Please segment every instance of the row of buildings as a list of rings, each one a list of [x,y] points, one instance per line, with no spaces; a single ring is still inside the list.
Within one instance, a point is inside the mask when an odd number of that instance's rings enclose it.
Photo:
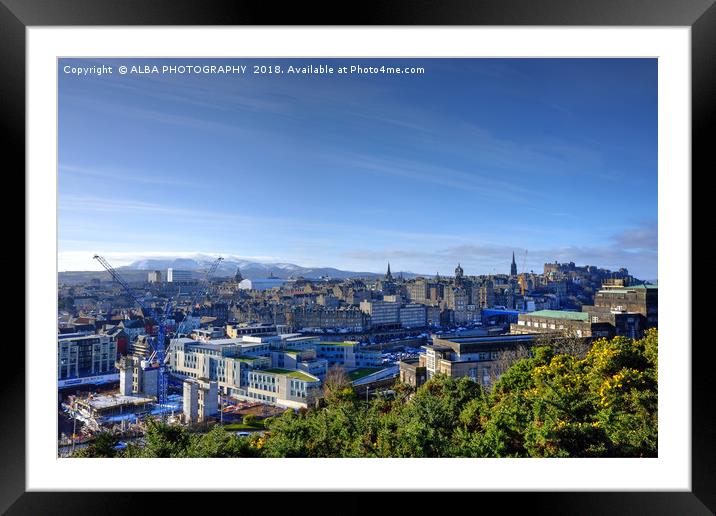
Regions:
[[[383,369],[381,352],[367,350],[356,341],[326,340],[315,335],[322,328],[338,328],[368,341],[373,331],[429,329],[433,333],[417,359],[399,362],[400,379],[417,386],[438,373],[468,377],[485,384],[498,373],[504,353],[531,346],[542,334],[567,335],[585,339],[617,335],[637,337],[658,322],[658,288],[654,285],[636,285],[625,269],[615,272],[569,264],[545,264],[544,274],[518,273],[513,255],[510,274],[468,277],[459,264],[453,278],[395,278],[390,271],[376,280],[356,279],[336,281],[267,278],[265,282],[242,279],[239,272],[229,281],[218,281],[196,307],[183,302],[193,297],[192,282],[175,271],[167,271],[169,282],[161,282],[161,272],[150,273],[144,289],[145,300],[172,298],[180,309],[168,319],[167,330],[173,338],[167,352],[166,367],[175,386],[181,384],[186,418],[200,420],[215,410],[218,394],[290,408],[309,407],[320,393],[322,381],[331,365],[339,365],[350,371]],[[157,397],[158,369],[150,360],[149,338],[157,333],[156,323],[132,306],[134,301],[113,288],[96,283],[66,288],[58,329],[58,384],[61,388],[86,383],[119,382],[121,397]],[[479,336],[445,337],[440,330],[470,324],[487,329]],[[174,336],[176,321],[183,320],[185,333]]]
[[[517,314],[517,322],[510,324],[510,334],[461,337],[442,337],[434,334],[431,342],[423,347],[424,352],[418,358],[400,362],[400,380],[414,386],[419,386],[436,374],[441,373],[453,377],[468,377],[486,386],[501,374],[504,365],[501,361],[506,353],[525,352],[536,343],[541,342],[541,337],[547,335],[557,338],[566,337],[590,340],[595,338],[621,336],[640,339],[646,329],[658,326],[658,286],[650,284],[627,286],[622,282],[610,282],[595,294],[594,304],[582,306],[582,311],[568,311],[546,310]]]
[[[360,369],[378,369],[382,367],[381,352],[361,349],[358,342],[328,342],[298,334],[265,333],[241,335],[235,338],[206,338],[205,332],[198,332],[204,336],[200,340],[195,338],[181,338],[173,339],[167,352],[167,370],[175,381],[215,382],[218,393],[240,400],[262,401],[276,406],[295,408],[307,407],[320,391],[321,383],[331,366],[338,365],[349,371]],[[125,395],[156,395],[157,389],[156,377],[158,369],[147,366],[146,357],[127,355],[118,360],[120,380],[120,392]]]

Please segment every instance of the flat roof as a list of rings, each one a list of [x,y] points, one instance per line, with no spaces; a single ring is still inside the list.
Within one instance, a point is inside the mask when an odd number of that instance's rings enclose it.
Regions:
[[[585,321],[589,321],[589,314],[585,312],[574,312],[554,310],[541,310],[520,315],[541,317],[550,318],[572,320]]]
[[[215,344],[211,342],[203,343],[199,342],[199,343],[190,344],[192,349],[200,349],[216,351],[221,351],[229,346],[225,344]]]
[[[100,409],[109,408],[115,406],[129,405],[146,404],[154,401],[153,398],[134,396],[129,396],[118,394],[111,395],[106,395],[94,396],[90,399],[83,400],[93,409]]]
[[[95,338],[99,339],[101,337],[107,337],[107,335],[90,334],[79,332],[76,333],[66,334],[58,334],[58,340],[85,340]]]
[[[642,284],[640,285],[636,285],[623,287],[609,288],[604,288],[597,291],[600,293],[612,292],[625,293],[630,291],[641,290],[658,290],[658,284]]]
[[[287,376],[310,382],[319,381],[318,379],[304,372],[296,370],[281,369],[277,368],[268,369],[257,371],[255,372],[274,374]]]
[[[354,341],[334,342],[328,341],[320,341],[316,344],[322,345],[335,346],[353,346],[355,345],[360,343],[356,341]]]
[[[260,360],[263,357],[256,357],[243,355],[239,355],[241,356],[234,357],[240,361],[249,362]]]
[[[358,380],[376,372],[377,372],[382,370],[386,368],[379,367],[377,368],[360,368],[355,370],[348,373],[349,379],[351,381]]]
[[[532,340],[538,334],[501,334],[503,335],[479,336],[474,336],[436,337],[439,340],[447,341],[462,344],[468,344],[473,343],[477,344],[482,343],[500,342],[509,341]]]
[[[238,338],[237,339],[227,338],[221,338],[219,339],[211,339],[208,343],[215,345],[223,346],[227,345],[236,344],[243,344],[243,343],[242,339]]]

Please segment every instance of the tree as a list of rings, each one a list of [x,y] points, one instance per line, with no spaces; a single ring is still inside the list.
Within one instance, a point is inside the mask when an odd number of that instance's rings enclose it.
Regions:
[[[656,330],[650,330],[643,339],[635,340],[620,337],[596,340],[584,358],[564,353],[556,353],[552,347],[537,347],[533,358],[516,363],[494,387],[485,410],[478,415],[480,420],[474,435],[467,439],[469,449],[483,456],[584,457],[651,457],[657,454],[657,411],[656,352],[658,336]]]
[[[453,436],[462,411],[469,401],[482,395],[482,390],[479,384],[466,377],[455,379],[439,373],[419,388],[406,406],[399,421],[396,438],[396,449],[398,457],[446,457],[455,455]]]
[[[104,431],[99,433],[91,444],[78,450],[72,455],[73,457],[88,458],[112,458],[118,455],[115,447],[118,443],[119,439],[108,431]]]
[[[508,371],[513,365],[522,360],[530,357],[530,351],[528,347],[522,344],[518,344],[513,348],[508,350],[500,351],[497,359],[492,362],[489,372],[490,376],[490,385],[494,385],[504,373]]]
[[[214,425],[210,431],[203,435],[196,434],[191,436],[185,451],[181,456],[196,458],[220,458],[253,457],[260,456],[260,451],[253,447],[251,438],[243,437],[239,437],[226,431],[221,425]]]
[[[256,415],[252,414],[248,414],[243,417],[243,424],[249,426],[253,426],[257,423],[257,419]]]
[[[525,356],[513,362],[488,391],[467,377],[457,378],[437,374],[416,390],[398,387],[395,397],[376,396],[369,401],[357,400],[343,373],[334,369],[324,407],[300,411],[286,410],[282,415],[271,418],[270,430],[261,435],[240,438],[217,425],[204,435],[189,433],[185,428],[150,419],[147,423],[146,446],[130,445],[124,453],[113,450],[117,440],[110,435],[102,436],[77,456],[208,457],[515,457],[655,457],[658,449],[658,387],[657,378],[658,332],[654,329],[638,340],[621,337],[596,340],[584,356],[559,351],[559,345],[536,346]]]
[[[350,380],[344,368],[336,364],[329,368],[326,374],[324,382],[324,391],[327,393],[335,393],[340,391],[349,386],[350,386]]]
[[[538,339],[538,345],[552,346],[557,354],[568,354],[581,359],[586,356],[591,346],[589,338],[580,337],[573,331],[564,330],[555,334],[545,334]]]
[[[126,453],[127,456],[136,457],[152,457],[167,458],[184,457],[190,441],[190,435],[187,429],[181,426],[167,423],[155,418],[147,418],[146,423],[145,444],[143,447],[135,446],[128,446]]]

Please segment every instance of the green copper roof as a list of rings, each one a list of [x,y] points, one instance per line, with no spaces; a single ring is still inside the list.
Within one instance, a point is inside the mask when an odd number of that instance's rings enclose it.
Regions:
[[[589,320],[589,314],[585,312],[573,312],[553,310],[542,310],[538,311],[532,312],[525,314],[526,315],[540,317],[573,320],[585,321]]]

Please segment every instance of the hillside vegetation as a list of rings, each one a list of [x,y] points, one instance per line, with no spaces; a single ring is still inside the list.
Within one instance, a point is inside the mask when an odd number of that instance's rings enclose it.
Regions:
[[[559,353],[549,346],[536,347],[531,355],[514,363],[488,391],[467,378],[457,379],[437,375],[415,391],[403,384],[396,385],[394,398],[377,397],[368,402],[358,399],[348,383],[333,382],[326,385],[326,407],[294,413],[290,410],[265,422],[269,431],[265,436],[238,437],[217,425],[207,434],[191,434],[180,427],[172,427],[157,421],[151,423],[144,448],[132,446],[121,452],[114,451],[112,437],[80,451],[82,456],[180,457],[657,457],[657,330],[650,330],[643,339],[635,340],[621,337],[597,340],[583,358],[567,353]]]

